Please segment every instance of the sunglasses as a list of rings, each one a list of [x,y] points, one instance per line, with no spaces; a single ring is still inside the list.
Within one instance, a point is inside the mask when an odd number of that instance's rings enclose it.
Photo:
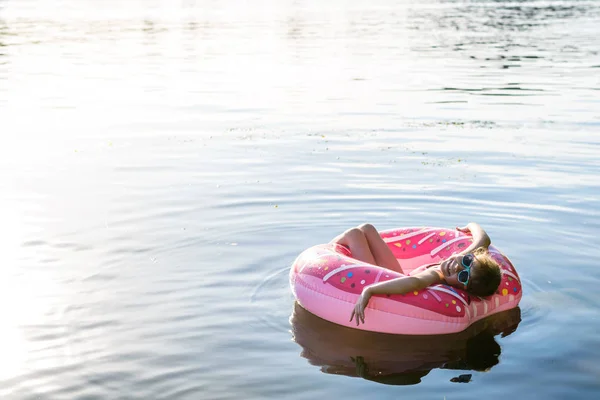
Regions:
[[[457,275],[457,277],[458,281],[466,286],[467,286],[470,277],[470,273],[471,267],[476,257],[472,254],[467,254],[462,257],[461,264],[463,265],[464,269],[460,271]]]

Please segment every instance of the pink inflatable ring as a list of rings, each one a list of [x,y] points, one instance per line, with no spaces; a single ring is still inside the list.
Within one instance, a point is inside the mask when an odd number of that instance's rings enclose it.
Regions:
[[[475,322],[493,314],[514,308],[518,305],[522,295],[521,282],[515,269],[507,257],[494,247],[489,246],[490,255],[500,264],[502,271],[502,281],[496,293],[486,298],[481,298],[447,285],[435,285],[422,290],[400,295],[377,295],[372,297],[365,312],[365,322],[357,329],[394,334],[433,335],[460,332]],[[301,306],[315,315],[335,323],[353,328],[357,328],[349,319],[355,304],[365,286],[403,276],[403,274],[351,258],[347,249],[337,244],[325,244],[312,247],[300,254],[291,267],[290,282],[293,293]],[[443,260],[471,244],[471,237],[458,231],[439,228],[401,228],[382,232],[381,236],[390,248],[406,273],[410,275],[433,263]]]

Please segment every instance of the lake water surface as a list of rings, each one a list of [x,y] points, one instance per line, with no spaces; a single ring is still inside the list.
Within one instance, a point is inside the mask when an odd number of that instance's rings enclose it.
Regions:
[[[600,1],[268,1],[0,0],[0,396],[4,399],[304,399],[327,398],[424,399],[597,398],[600,391],[600,269],[598,260],[600,213]],[[525,286],[521,308],[462,334],[432,339],[371,334],[339,327],[314,317],[295,305],[288,283],[288,267],[303,249],[328,240],[350,226],[369,221],[380,229],[423,225],[453,227],[477,220],[517,267]],[[451,377],[472,373],[471,383],[452,383]]]

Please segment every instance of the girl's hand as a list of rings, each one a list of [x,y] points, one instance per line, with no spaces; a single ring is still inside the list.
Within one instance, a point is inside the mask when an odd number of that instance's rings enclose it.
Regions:
[[[364,311],[367,306],[371,296],[371,292],[366,287],[357,301],[357,302],[351,314],[350,321],[356,318],[356,324],[358,327],[361,320],[364,325],[365,322]]]
[[[457,230],[468,235],[470,235],[472,234],[471,231],[468,226],[466,226],[462,228],[458,227],[456,227],[456,231]]]
[[[470,246],[460,252],[459,254],[465,254],[474,250],[480,247],[489,248],[491,241],[488,235],[482,227],[478,224],[474,222],[470,222],[468,225],[463,228],[457,227],[456,229],[461,232],[466,234],[472,237],[472,242]]]

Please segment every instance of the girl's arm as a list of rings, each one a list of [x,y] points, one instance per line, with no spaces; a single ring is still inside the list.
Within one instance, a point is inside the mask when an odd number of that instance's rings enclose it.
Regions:
[[[457,227],[456,229],[461,232],[469,234],[470,233],[472,237],[472,243],[465,249],[457,254],[467,254],[480,247],[488,248],[491,243],[491,239],[482,227],[478,224],[474,222],[470,222],[466,227],[462,228]]]
[[[420,290],[434,284],[442,283],[443,279],[441,274],[434,270],[429,269],[413,276],[406,276],[379,283],[366,287],[357,301],[354,309],[351,314],[350,321],[356,318],[357,327],[360,322],[365,323],[364,311],[367,306],[371,296],[378,294],[402,294],[417,290]]]

